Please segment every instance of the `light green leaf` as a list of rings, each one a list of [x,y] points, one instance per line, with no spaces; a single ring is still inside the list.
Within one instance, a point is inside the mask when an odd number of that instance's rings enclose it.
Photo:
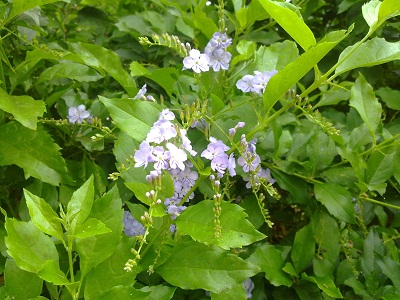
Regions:
[[[348,35],[349,31],[336,31],[330,33],[323,39],[314,46],[305,51],[297,60],[287,65],[269,80],[263,99],[264,105],[268,110],[273,107],[276,102],[305,75],[329,52],[343,39]]]
[[[294,11],[288,8],[286,3],[277,2],[269,0],[258,0],[264,8],[279,25],[305,50],[309,50],[308,49],[316,44],[315,38],[312,32],[308,26],[304,22]]]
[[[275,70],[273,69],[280,70],[290,63],[296,60],[298,56],[299,52],[295,43],[287,40],[281,43],[275,43],[267,47],[261,45],[256,52],[255,56],[254,69],[261,72]]]
[[[359,114],[369,130],[371,134],[374,133],[378,125],[379,125],[382,112],[382,107],[375,96],[373,90],[372,86],[368,84],[368,83],[360,72],[359,76],[351,90],[350,105],[356,109]]]
[[[102,76],[92,68],[91,68],[83,64],[65,61],[56,65],[46,69],[41,73],[38,79],[37,83],[40,83],[57,79],[62,78],[66,78],[77,81],[82,82],[87,82],[96,81],[102,78]]]
[[[28,272],[21,269],[16,265],[15,261],[11,259],[7,259],[5,265],[4,276],[6,284],[5,285],[7,292],[8,296],[14,299],[30,299],[39,296],[42,292],[43,280],[34,273]]]
[[[119,128],[133,138],[140,142],[145,139],[151,127],[158,118],[161,108],[158,104],[148,101],[141,101],[129,99],[108,99],[99,95],[99,98],[102,103],[106,106],[117,126]]]
[[[335,70],[335,74],[339,75],[350,70],[363,67],[368,67],[383,64],[391,61],[400,59],[400,42],[388,42],[382,38],[376,37],[370,40],[369,40],[358,46],[358,44],[348,47],[341,53],[339,57],[339,61],[346,58]],[[349,55],[350,51],[351,51],[356,47],[358,47],[355,51]]]
[[[327,183],[322,184],[315,184],[314,187],[315,195],[316,199],[324,205],[332,215],[340,220],[353,224],[356,224],[354,213],[354,203],[352,203],[352,197],[350,193],[344,187],[333,184]]]
[[[237,256],[213,245],[209,246],[195,242],[180,242],[173,248],[173,252],[166,262],[155,270],[168,282],[172,285],[185,289],[203,289],[215,293],[219,293],[229,289],[251,277],[259,272],[259,268],[256,266],[243,260]]]
[[[249,257],[248,261],[255,265],[260,266],[262,272],[265,272],[265,278],[269,280],[272,285],[277,286],[281,286],[281,285],[289,287],[293,285],[293,281],[287,273],[283,271],[285,264],[285,260],[288,251],[282,251],[282,247],[271,245],[264,244],[257,247],[253,254]]]
[[[33,176],[45,182],[58,186],[60,182],[70,182],[70,178],[67,172],[66,165],[64,160],[59,152],[60,148],[45,131],[41,130],[34,131],[23,126],[17,122],[9,122],[0,126],[0,165],[8,165],[15,164],[24,169],[25,177]]]
[[[67,210],[67,220],[70,226],[71,234],[75,234],[77,227],[81,225],[85,221],[89,215],[93,204],[94,197],[93,174],[80,188],[73,193],[71,199],[68,203]]]
[[[157,285],[155,286],[146,286],[140,289],[140,290],[145,292],[149,292],[151,293],[147,296],[146,300],[160,300],[158,299],[168,300],[172,298],[177,287],[173,287],[164,285]]]
[[[291,254],[292,261],[295,269],[298,274],[306,268],[311,262],[314,256],[315,252],[315,245],[312,228],[311,224],[309,224],[301,229],[296,233]]]
[[[378,15],[381,3],[381,1],[377,0],[373,0],[366,3],[362,6],[362,14],[369,27],[371,27],[378,22]]]
[[[211,299],[212,300],[225,300],[229,299],[242,300],[247,300],[248,298],[245,290],[242,283],[239,283],[229,289],[217,294],[215,293],[210,293]]]
[[[91,270],[91,269],[100,263],[105,260],[115,252],[119,243],[120,243],[123,226],[122,217],[123,219],[123,212],[121,198],[119,194],[117,186],[115,186],[102,197],[94,201],[92,209],[89,218],[94,218],[100,221],[111,230],[111,232],[83,239],[76,240],[76,248],[80,258],[80,266],[82,277]]]
[[[247,215],[241,207],[237,205],[223,201],[221,205],[222,212],[220,217],[221,231],[221,235],[218,237],[215,236],[214,223],[215,218],[213,210],[214,206],[214,201],[210,200],[204,200],[196,204],[189,207],[176,219],[176,224],[179,233],[184,235],[188,234],[195,240],[208,245],[213,244],[227,250],[244,246],[265,238],[266,236],[256,230],[250,222],[246,219]]]
[[[74,235],[76,238],[83,239],[97,235],[103,234],[111,232],[111,230],[102,222],[94,218],[90,218],[80,225],[77,226]]]
[[[119,56],[114,52],[110,50],[104,48],[98,45],[93,44],[81,43],[75,44],[70,44],[76,54],[81,58],[82,62],[88,66],[102,69],[112,76],[126,91],[130,97],[134,97],[137,94],[138,90],[135,84],[134,80],[122,66]]]
[[[384,0],[380,6],[378,17],[379,20],[382,20],[382,23],[390,18],[400,15],[400,2],[396,0]]]
[[[6,22],[10,21],[13,18],[23,12],[33,8],[37,6],[39,6],[59,1],[60,0],[32,0],[28,1],[24,0],[13,0],[12,3],[12,8],[10,14],[9,14]]]
[[[43,116],[43,114],[46,110],[45,103],[41,100],[35,100],[29,96],[14,96],[10,95],[0,88],[0,109],[13,115],[16,120],[26,127],[31,129],[36,130],[37,126],[37,118]]]
[[[41,198],[24,189],[24,193],[26,200],[27,208],[28,206],[30,216],[32,221],[36,227],[45,233],[55,237],[63,242],[63,232],[60,220],[56,212],[52,209],[50,205]]]
[[[58,253],[56,248],[52,239],[39,230],[32,222],[24,222],[13,219],[6,218],[6,228],[8,236],[5,239],[5,243],[8,249],[7,252],[15,261],[18,267],[27,271],[36,273],[44,280],[58,284],[67,284],[68,281],[60,269],[58,263]]]
[[[387,20],[400,14],[400,3],[396,0],[385,0],[382,2],[377,0],[373,0],[363,5],[362,10],[363,16],[370,28],[369,33],[373,32],[381,26]]]
[[[312,282],[317,284],[319,288],[329,296],[334,298],[335,299],[342,299],[343,297],[339,290],[331,278],[327,277],[308,276],[306,273],[302,273],[302,279]]]

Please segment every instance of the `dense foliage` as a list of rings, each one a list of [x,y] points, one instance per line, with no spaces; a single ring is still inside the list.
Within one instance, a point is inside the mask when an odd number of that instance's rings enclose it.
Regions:
[[[3,280],[0,297],[11,299],[398,299],[400,294],[400,213],[400,86],[399,82],[400,36],[400,2],[396,0],[294,0],[290,1],[254,0],[250,1],[156,0],[13,0],[0,3],[1,34],[0,47],[0,159],[1,241],[0,270]]]

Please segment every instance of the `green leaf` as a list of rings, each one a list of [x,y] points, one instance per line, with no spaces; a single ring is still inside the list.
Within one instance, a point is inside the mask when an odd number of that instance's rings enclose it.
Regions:
[[[102,294],[100,297],[96,298],[96,300],[107,300],[111,299],[116,300],[123,300],[130,299],[141,300],[145,300],[149,299],[150,292],[146,292],[141,290],[137,290],[131,286],[115,286],[108,291]]]
[[[336,31],[328,34],[318,43],[307,50],[295,61],[287,65],[269,80],[263,98],[264,106],[268,109],[272,108],[277,101],[304,76],[329,52],[343,39],[348,35],[349,31]]]
[[[74,235],[76,238],[83,239],[97,235],[103,234],[111,232],[111,230],[102,222],[94,218],[90,218],[80,225],[77,226]]]
[[[400,15],[400,2],[396,0],[384,0],[380,6],[379,11],[378,18],[382,23],[390,18]]]
[[[38,296],[42,293],[43,280],[33,273],[25,271],[21,269],[16,265],[15,261],[11,259],[7,259],[5,266],[4,277],[6,284],[5,286],[7,291],[8,296],[14,299],[30,299]]]
[[[317,252],[313,260],[313,266],[314,274],[319,277],[332,277],[333,273],[336,269],[341,249],[340,238],[340,233],[337,220],[332,217],[323,211],[316,211],[312,216],[311,222],[313,230],[314,239],[317,244]]]
[[[378,125],[379,125],[382,112],[382,107],[375,96],[373,90],[372,86],[368,84],[368,83],[360,72],[359,76],[351,90],[350,105],[355,108],[371,133],[374,133]]]
[[[87,275],[84,292],[84,299],[91,300],[98,299],[99,296],[106,293],[116,286],[132,286],[135,282],[136,274],[141,271],[140,267],[131,272],[124,271],[125,264],[129,259],[133,258],[131,250],[134,240],[133,238],[130,239],[124,238],[118,246],[115,252],[105,260],[99,264],[95,266],[93,270]]]
[[[15,164],[24,169],[26,179],[31,176],[35,177],[45,182],[58,186],[60,182],[69,182],[70,179],[67,173],[66,165],[64,160],[59,152],[60,148],[47,133],[39,129],[35,131],[22,126],[17,122],[9,122],[0,126],[0,166]]]
[[[322,184],[315,184],[314,187],[315,195],[316,199],[324,205],[332,215],[340,220],[353,224],[356,224],[354,209],[354,205],[351,194],[347,190],[347,189],[341,186],[329,183],[324,183]]]
[[[400,14],[400,3],[395,0],[385,0],[381,2],[377,0],[373,0],[363,5],[362,10],[363,16],[370,28],[369,33],[371,33],[379,27],[387,20]]]
[[[296,60],[298,56],[299,52],[295,43],[287,40],[281,43],[275,43],[267,47],[261,45],[256,52],[255,56],[254,69],[261,72],[273,70],[280,70],[290,63]]]
[[[265,272],[265,278],[269,280],[272,285],[277,286],[281,286],[281,285],[289,287],[293,285],[293,281],[287,273],[283,271],[285,264],[285,259],[288,251],[282,251],[282,247],[278,246],[264,244],[256,247],[256,249],[247,260],[254,265],[260,266],[262,272]]]
[[[93,204],[94,197],[93,174],[80,188],[73,193],[71,199],[68,203],[67,210],[67,220],[70,226],[71,233],[75,234],[77,227],[81,225],[85,221],[89,215]]]
[[[391,89],[392,88],[386,87],[382,87],[375,91],[375,94],[380,97],[383,102],[390,108],[396,110],[400,110],[400,91]]]
[[[146,286],[142,288],[141,287],[141,291],[148,292],[150,292],[146,299],[149,300],[154,300],[163,299],[168,300],[172,298],[177,287],[173,287],[161,285],[156,285],[158,286]]]
[[[304,22],[293,10],[289,9],[289,5],[285,3],[278,2],[267,0],[258,0],[264,8],[279,25],[305,50],[309,50],[308,49],[316,44],[315,38],[312,32],[308,26]],[[293,9],[297,9],[294,6]]]
[[[369,27],[371,27],[378,22],[378,16],[379,10],[381,3],[381,1],[377,0],[373,0],[368,2],[362,6],[362,14]]]
[[[386,63],[391,61],[400,59],[400,47],[399,49],[400,42],[387,42],[385,39],[376,37],[367,41],[360,45],[357,44],[352,46],[347,47],[340,55],[338,60],[340,61],[345,58],[347,58],[335,69],[335,75],[339,75],[350,70],[363,67],[368,67]],[[353,51],[354,47],[358,47],[356,50],[349,55],[350,51]]]
[[[82,64],[78,63],[71,62],[65,61],[44,70],[40,75],[37,82],[38,83],[54,80],[54,79],[65,78],[82,82],[87,82],[96,81],[102,78],[102,76],[92,68]]]
[[[151,127],[158,118],[161,108],[158,104],[148,101],[140,101],[128,99],[108,99],[99,95],[99,98],[102,103],[106,106],[117,126],[119,128],[133,138],[140,142],[145,139]]]
[[[110,50],[104,48],[98,45],[93,44],[81,43],[75,44],[70,44],[74,51],[81,59],[83,63],[90,67],[101,68],[113,77],[126,91],[130,97],[134,97],[137,94],[138,90],[136,87],[134,80],[122,66],[119,56],[114,52]]]
[[[315,252],[315,245],[312,228],[311,223],[301,229],[296,233],[291,254],[291,258],[295,269],[298,274],[306,268],[311,262],[314,256]]]
[[[12,19],[18,15],[23,12],[31,9],[35,7],[59,1],[60,0],[32,0],[28,1],[24,0],[13,0],[12,3],[12,8],[10,14],[9,14],[6,22],[10,21]]]
[[[380,150],[373,151],[368,159],[367,164],[367,169],[365,175],[365,182],[369,185],[373,186],[382,184],[386,182],[393,174],[393,168],[395,152],[393,147],[387,148]]]
[[[189,207],[176,219],[176,225],[179,233],[183,235],[189,235],[195,240],[208,245],[213,244],[227,250],[231,248],[238,248],[247,245],[265,238],[266,236],[256,230],[250,222],[246,219],[247,215],[241,207],[235,204],[229,203],[224,201],[220,203],[222,212],[220,217],[221,235],[216,238],[214,229],[215,223],[215,218],[213,210],[214,206],[214,201],[210,200],[204,200],[196,204]]]
[[[228,299],[243,300],[247,300],[248,298],[245,290],[242,283],[238,283],[240,284],[237,284],[231,288],[223,292],[217,294],[215,293],[210,293],[211,299],[212,300],[224,300]]]
[[[87,273],[94,267],[105,260],[115,252],[120,241],[123,228],[123,224],[122,220],[123,216],[122,202],[118,190],[117,186],[115,186],[101,198],[94,201],[92,209],[89,218],[94,218],[100,221],[111,230],[111,232],[83,239],[76,240],[76,248],[80,258],[81,273],[83,277]]]
[[[343,297],[339,290],[335,285],[335,284],[331,278],[327,277],[308,276],[306,273],[302,273],[302,279],[304,279],[311,282],[316,283],[321,290],[327,294],[327,295],[336,299],[342,299]]]
[[[60,269],[58,263],[59,258],[57,250],[52,239],[39,230],[32,222],[24,222],[13,219],[6,218],[6,225],[5,225],[8,235],[5,239],[5,243],[8,249],[7,252],[12,257],[19,268],[31,272],[36,273],[44,280],[58,284],[67,284],[68,281]]]
[[[56,212],[52,209],[50,205],[41,198],[24,189],[24,194],[26,199],[26,203],[28,208],[31,219],[34,225],[43,232],[50,235],[55,237],[61,241],[63,241],[63,232],[60,220]]]
[[[377,263],[385,275],[390,278],[396,290],[396,293],[399,294],[400,292],[400,273],[399,271],[400,267],[400,263],[397,261],[392,260],[391,258],[387,256],[383,256],[381,259],[377,258]]]
[[[14,96],[10,95],[0,88],[0,109],[13,115],[16,120],[26,127],[31,129],[36,130],[37,126],[37,118],[42,116],[46,110],[44,102],[41,100],[35,100],[28,96]]]
[[[203,289],[215,293],[219,293],[232,288],[236,284],[241,283],[259,272],[259,268],[256,266],[243,260],[237,256],[213,245],[209,246],[195,242],[180,242],[173,248],[173,252],[166,262],[155,270],[168,282],[172,285],[185,289]]]

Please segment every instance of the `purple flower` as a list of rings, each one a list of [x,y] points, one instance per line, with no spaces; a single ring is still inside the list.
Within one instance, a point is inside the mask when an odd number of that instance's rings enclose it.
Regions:
[[[231,177],[235,176],[236,174],[235,167],[236,169],[236,164],[235,160],[234,155],[235,154],[231,153],[228,160],[228,171]]]
[[[225,145],[222,141],[218,140],[213,137],[210,137],[210,142],[207,147],[201,154],[201,156],[207,159],[211,160],[216,157],[222,154],[226,154],[224,152],[230,149],[229,148],[229,147]]]
[[[194,151],[191,145],[191,142],[187,136],[187,131],[184,129],[180,129],[180,134],[182,142],[182,145],[184,149],[190,153],[190,155],[194,156],[198,153],[195,151]]]
[[[261,160],[259,156],[255,153],[245,152],[244,156],[239,157],[238,159],[238,163],[241,167],[242,166],[244,172],[256,171],[261,162]]]
[[[150,130],[150,131],[147,136],[146,140],[149,142],[153,142],[159,144],[164,141],[167,141],[177,136],[177,132],[175,127],[173,123],[166,119],[159,119]]]
[[[153,152],[153,148],[147,141],[143,141],[140,145],[138,150],[135,152],[134,157],[135,163],[134,167],[138,167],[143,166],[146,168],[149,162],[154,162],[155,158],[152,153]]]
[[[229,162],[229,158],[227,154],[225,153],[223,153],[215,157],[211,160],[211,169],[219,173],[220,174],[224,174],[225,170],[228,168]]]
[[[160,114],[159,116],[159,120],[167,120],[171,121],[175,119],[175,115],[168,109],[163,109]]]
[[[145,95],[147,91],[147,86],[145,83],[138,92],[136,96],[132,99],[143,99],[143,98],[145,99],[146,98]]]
[[[236,87],[244,92],[255,92],[254,81],[253,83],[254,76],[252,75],[246,75],[236,83]]]
[[[261,168],[258,172],[257,175],[259,178],[263,178],[267,180],[268,182],[272,184],[276,182],[272,177],[270,173],[270,169],[265,169]]]
[[[75,123],[81,124],[83,120],[88,118],[90,117],[90,113],[88,112],[83,104],[82,104],[77,107],[70,107],[68,111],[68,118],[69,122],[74,124]]]
[[[227,37],[226,33],[216,32],[213,35],[212,39],[209,42],[211,45],[218,49],[224,49],[228,47],[232,43],[232,39]]]
[[[185,210],[187,208],[184,206],[180,206],[172,205],[173,204],[169,205],[167,209],[167,213],[171,215],[171,219],[174,220],[179,216],[181,212]]]
[[[277,70],[273,70],[271,71],[267,71],[263,73],[256,71],[254,72],[255,74],[253,81],[254,87],[257,93],[262,94],[263,94],[268,83],[271,77],[277,74]]]
[[[188,69],[192,69],[194,72],[199,73],[209,71],[209,58],[207,54],[201,54],[199,50],[193,49],[191,49],[188,56],[184,58],[183,63],[184,65],[183,70]]]
[[[210,60],[209,64],[213,69],[217,73],[220,69],[227,70],[229,69],[229,65],[231,58],[231,54],[228,52],[222,49],[216,49],[210,53],[209,56]]]
[[[143,225],[139,222],[131,215],[129,211],[124,211],[123,223],[124,225],[124,232],[127,236],[131,236],[144,235],[145,231],[145,229]]]
[[[253,298],[252,297],[252,292],[254,288],[254,284],[252,280],[250,279],[252,278],[248,278],[242,283],[244,290],[245,288],[246,293],[246,297],[249,299]]]

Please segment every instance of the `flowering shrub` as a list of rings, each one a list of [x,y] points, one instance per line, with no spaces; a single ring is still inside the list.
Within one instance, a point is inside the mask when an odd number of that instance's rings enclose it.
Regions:
[[[0,190],[2,219],[1,268],[3,275],[0,297],[7,299],[273,299],[397,299],[400,294],[399,264],[400,152],[398,61],[400,54],[398,39],[400,4],[398,0],[346,1],[281,1],[263,0],[241,1],[97,1],[16,0],[1,4],[2,54],[0,78]]]

